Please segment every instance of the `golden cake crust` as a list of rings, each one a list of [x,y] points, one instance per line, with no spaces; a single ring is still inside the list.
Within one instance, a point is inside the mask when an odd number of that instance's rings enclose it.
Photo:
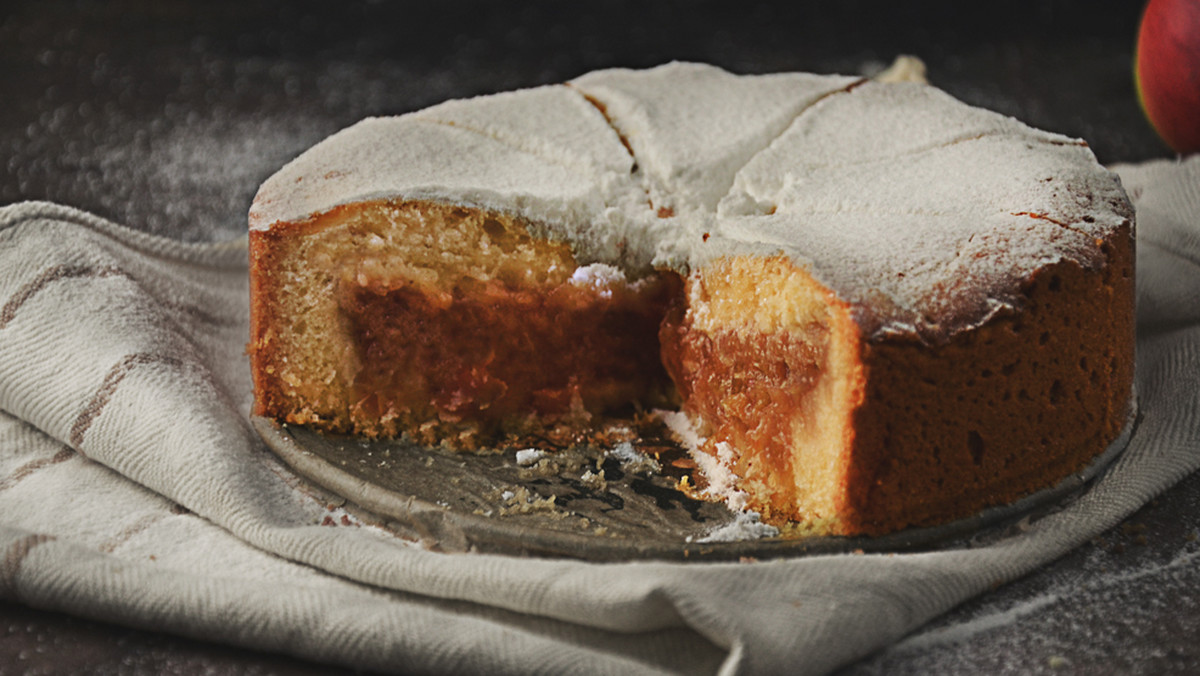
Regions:
[[[1048,485],[1048,481],[1080,471],[1121,432],[1131,414],[1135,343],[1134,237],[1131,228],[1123,228],[1104,244],[1109,263],[1100,271],[1090,271],[1070,261],[1049,265],[1033,275],[1022,289],[1022,306],[942,345],[932,346],[913,341],[879,341],[868,344],[862,357],[868,376],[864,401],[852,417],[855,440],[846,480],[848,501],[844,515],[843,532],[876,534],[968,516],[988,506],[1005,504]]]

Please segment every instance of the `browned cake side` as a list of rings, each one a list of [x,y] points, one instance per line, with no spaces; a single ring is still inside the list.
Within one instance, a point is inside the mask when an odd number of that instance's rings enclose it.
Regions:
[[[964,517],[1049,486],[1086,466],[1120,434],[1129,416],[1134,374],[1135,336],[1134,241],[1131,226],[1124,226],[1101,246],[1109,261],[1102,270],[1087,270],[1071,261],[1045,267],[1023,287],[1024,307],[973,331],[961,332],[945,345],[932,347],[913,342],[870,343],[862,358],[868,375],[864,403],[853,415],[855,437],[848,475],[844,532],[882,533]]]
[[[765,520],[797,533],[876,534],[955,520],[1047,487],[1084,467],[1120,434],[1128,416],[1133,374],[1134,338],[1133,238],[1127,225],[1103,245],[1109,263],[1102,270],[1086,270],[1071,261],[1045,267],[1024,285],[1022,307],[973,330],[961,331],[945,344],[927,345],[913,338],[867,341],[849,318],[848,310],[804,273],[782,258],[724,261],[692,276],[686,305],[669,314],[662,332],[665,364],[681,391],[683,404],[705,441],[701,449],[739,476],[737,486]]]

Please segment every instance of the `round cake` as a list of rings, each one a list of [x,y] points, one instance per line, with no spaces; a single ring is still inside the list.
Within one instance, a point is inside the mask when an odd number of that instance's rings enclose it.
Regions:
[[[252,321],[250,346],[258,414],[331,432],[393,436],[465,447],[549,428],[585,430],[603,418],[657,411],[687,428],[699,464],[726,499],[793,533],[876,534],[951,521],[1055,484],[1085,466],[1119,435],[1131,412],[1134,352],[1134,214],[1116,176],[1099,166],[1085,142],[1034,129],[1008,117],[966,105],[928,85],[798,73],[740,76],[706,65],[674,63],[648,70],[605,69],[556,85],[449,102],[404,116],[366,119],[307,150],[264,183],[250,211]]]

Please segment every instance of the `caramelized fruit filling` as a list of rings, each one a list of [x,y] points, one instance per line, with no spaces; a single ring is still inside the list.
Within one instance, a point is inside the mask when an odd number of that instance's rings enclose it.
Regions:
[[[783,256],[764,259],[737,257],[720,260],[688,278],[687,306],[675,306],[665,319],[660,335],[665,366],[678,388],[685,412],[702,427],[696,431],[706,439],[700,448],[737,476],[736,488],[765,520],[778,524],[795,519],[831,529],[843,498],[840,488],[850,442],[845,421],[858,402],[862,376],[857,357],[857,329],[843,306],[818,282]]]
[[[798,471],[793,467],[795,443],[815,422],[812,393],[817,386],[824,367],[824,331],[815,326],[813,340],[801,340],[789,334],[740,334],[733,331],[721,331],[714,334],[694,330],[667,320],[662,331],[663,358],[668,370],[678,387],[687,409],[704,420],[712,443],[724,441],[737,450],[755,450],[753,459],[744,456],[735,461],[744,478],[791,477]]]
[[[353,381],[354,396],[367,413],[384,416],[433,415],[444,421],[472,420],[489,427],[511,418],[548,417],[598,413],[636,403],[663,405],[672,389],[659,357],[657,329],[668,305],[682,292],[679,277],[667,273],[630,284],[623,282],[602,285],[562,283],[533,287],[517,285],[498,279],[479,280],[465,277],[445,292],[411,284],[384,284],[367,281],[345,285],[339,301],[364,365],[368,364]]]

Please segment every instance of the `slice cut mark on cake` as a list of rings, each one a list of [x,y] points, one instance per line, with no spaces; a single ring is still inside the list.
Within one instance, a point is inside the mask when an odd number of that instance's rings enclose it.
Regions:
[[[612,172],[620,174],[632,173],[634,164],[632,156],[603,115],[567,85],[548,85],[540,87],[499,94],[484,99],[454,100],[413,113],[413,119],[452,126],[473,131],[519,150],[590,175]]]
[[[652,203],[678,213],[684,209],[711,213],[740,168],[784,131],[800,113],[825,97],[847,90],[862,82],[862,78],[794,73],[750,76],[739,76],[702,64],[672,63],[649,70],[612,69],[593,72],[573,80],[569,83],[596,105],[623,140],[645,176]],[[686,81],[687,87],[674,86]]]

